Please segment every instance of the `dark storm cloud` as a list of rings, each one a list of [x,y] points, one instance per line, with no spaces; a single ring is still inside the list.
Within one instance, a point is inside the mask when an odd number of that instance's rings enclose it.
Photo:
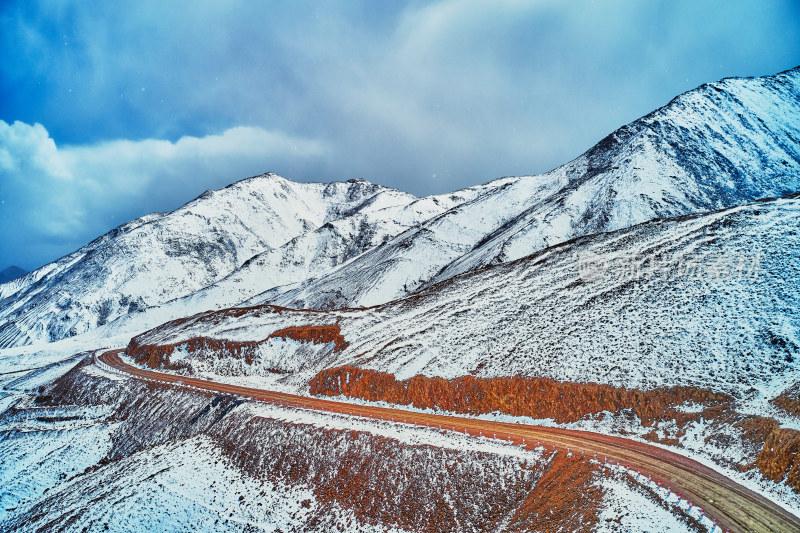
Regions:
[[[0,117],[5,134],[0,140],[0,267],[13,261],[32,267],[76,247],[126,219],[152,210],[173,208],[204,190],[271,169],[295,180],[362,177],[419,194],[442,192],[504,175],[542,172],[574,157],[614,129],[663,104],[682,91],[725,76],[770,74],[800,64],[799,14],[796,2],[533,2],[460,0],[433,3],[413,2],[139,2],[133,3],[5,2],[0,10]],[[25,232],[8,229],[21,223]]]

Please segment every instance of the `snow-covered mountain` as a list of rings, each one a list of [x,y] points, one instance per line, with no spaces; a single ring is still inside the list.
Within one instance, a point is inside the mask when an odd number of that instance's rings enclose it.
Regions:
[[[205,310],[231,307],[256,296],[268,289],[283,288],[325,276],[341,265],[390,240],[395,236],[449,209],[493,191],[506,180],[501,179],[485,184],[464,189],[448,194],[415,199],[409,203],[392,205],[373,205],[301,234],[277,248],[271,249],[255,256],[229,275],[209,286],[188,296],[168,302],[149,313],[164,321],[168,318],[177,318]],[[335,306],[335,299],[321,307]]]
[[[652,221],[619,231],[584,237],[545,250],[522,259],[457,276],[404,298],[377,307],[319,312],[281,309],[270,306],[205,313],[163,325],[137,337],[134,345],[175,345],[196,337],[258,342],[283,327],[336,324],[348,345],[344,350],[319,352],[323,357],[295,360],[283,344],[265,343],[263,357],[270,358],[270,349],[282,350],[269,364],[285,373],[264,372],[262,377],[304,394],[310,378],[324,368],[348,365],[391,373],[402,380],[419,374],[449,378],[471,375],[479,377],[534,376],[573,382],[594,382],[638,389],[690,385],[734,395],[776,395],[787,385],[800,380],[800,277],[800,195],[759,202],[707,214]],[[201,349],[195,358],[201,369],[207,360],[226,359]],[[182,361],[193,361],[192,353],[181,354]],[[258,373],[259,364],[241,365]]]
[[[151,214],[121,226],[66,257],[0,287],[0,347],[55,340],[81,333],[125,315],[193,293],[229,275],[256,255],[278,249],[305,232],[313,231],[333,222],[353,218],[365,234],[384,238],[392,228],[405,228],[374,219],[374,213],[385,210],[400,209],[417,200],[412,195],[356,180],[340,183],[294,183],[271,173],[238,182],[219,191],[209,191],[175,211],[167,214]],[[427,217],[426,208],[436,211],[436,204],[410,209],[422,218]],[[353,243],[350,253],[358,253],[359,245]]]
[[[130,222],[55,263],[0,286],[0,349],[0,407],[0,529],[179,529],[188,524],[218,530],[350,531],[499,529],[518,530],[572,530],[577,523],[597,531],[697,529],[697,524],[675,520],[674,510],[606,473],[606,467],[576,451],[544,452],[428,428],[260,404],[234,396],[142,382],[102,365],[87,351],[128,342],[126,361],[220,381],[303,394],[346,395],[352,401],[379,401],[600,432],[653,441],[708,464],[793,511],[800,509],[800,406],[800,89],[800,69],[772,77],[726,80],[699,87],[614,133],[574,161],[540,176],[504,178],[454,193],[420,199],[359,180],[328,184],[300,184],[267,174],[204,195],[170,214],[153,214]],[[60,338],[50,346],[21,346]]]
[[[777,75],[757,78],[732,78],[708,84],[678,96],[665,106],[611,134],[580,157],[544,175],[509,179],[491,193],[460,205],[374,249],[326,276],[292,288],[271,291],[251,303],[274,303],[294,307],[324,307],[372,305],[400,297],[418,288],[482,266],[510,261],[579,236],[623,228],[652,219],[706,211],[736,205],[764,197],[785,195],[800,190],[800,67]]]
[[[25,270],[15,265],[12,265],[0,271],[0,283],[5,283],[13,280],[25,274],[26,272]]]
[[[795,411],[800,371],[800,194],[704,214],[657,220],[613,232],[581,237],[521,259],[458,275],[411,295],[380,306],[322,312],[261,306],[205,313],[169,323],[133,338],[127,350],[133,361],[172,372],[267,389],[310,395],[345,395],[358,401],[379,401],[493,416],[513,415],[512,420],[568,424],[572,428],[645,437],[729,469],[727,475],[748,471],[747,478],[776,481],[768,490],[799,489],[800,479],[794,476],[800,462],[793,452],[800,443],[800,424]],[[298,341],[303,330],[336,333],[338,345]]]
[[[208,193],[172,213],[150,215],[126,224],[67,257],[0,287],[0,347],[53,341],[111,323],[115,332],[142,330],[161,322],[206,310],[262,303],[320,309],[381,304],[467,271],[519,258],[573,238],[626,227],[648,220],[716,209],[770,196],[781,196],[800,189],[800,68],[773,76],[727,79],[684,93],[662,108],[614,132],[576,160],[543,175],[504,178],[446,195],[423,198],[358,181],[334,184],[299,184],[271,175],[246,180],[219,191]]]

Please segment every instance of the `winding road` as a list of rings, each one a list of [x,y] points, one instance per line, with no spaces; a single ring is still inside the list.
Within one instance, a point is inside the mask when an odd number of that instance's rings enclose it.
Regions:
[[[702,508],[707,517],[712,518],[723,531],[740,532],[774,532],[779,533],[800,532],[800,519],[764,497],[740,485],[712,469],[686,457],[655,446],[622,438],[589,432],[511,423],[496,422],[462,417],[418,413],[400,409],[358,405],[239,386],[147,370],[128,365],[120,357],[121,349],[94,356],[102,363],[140,379],[162,382],[169,385],[188,386],[215,393],[231,394],[280,405],[347,414],[355,416],[443,428],[476,436],[498,437],[532,448],[541,445],[548,449],[557,448],[583,454],[627,466],[648,476]]]

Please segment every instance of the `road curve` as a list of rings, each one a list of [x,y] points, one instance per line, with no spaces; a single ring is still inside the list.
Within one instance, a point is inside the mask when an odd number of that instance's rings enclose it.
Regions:
[[[583,453],[627,466],[651,477],[698,506],[725,531],[738,532],[800,532],[800,519],[764,497],[740,485],[712,469],[686,457],[651,445],[627,439],[584,431],[489,421],[463,417],[427,414],[396,409],[359,405],[226,384],[142,369],[126,364],[119,356],[123,349],[104,352],[98,358],[101,362],[137,378],[193,387],[210,392],[237,395],[260,401],[310,409],[454,430],[471,435],[496,436],[531,448],[541,445],[547,448],[569,449],[574,453]]]

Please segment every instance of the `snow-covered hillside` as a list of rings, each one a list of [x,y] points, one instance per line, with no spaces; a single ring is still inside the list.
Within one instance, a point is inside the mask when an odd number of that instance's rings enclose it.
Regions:
[[[212,397],[195,391],[150,386],[84,363],[47,388],[47,392],[0,415],[0,530],[117,531],[224,531],[305,532],[454,531],[475,530],[542,531],[542,521],[563,531],[577,523],[612,531],[615,525],[637,531],[643,523],[657,524],[661,531],[692,531],[693,523],[642,490],[642,486],[592,463],[542,450],[527,450],[499,439],[477,438],[438,429],[258,404],[222,394]],[[569,498],[547,497],[554,481]],[[638,513],[626,510],[627,500],[635,500]]]
[[[800,253],[800,196],[750,204],[708,214],[655,221],[618,231],[581,238],[519,260],[461,275],[410,296],[375,308],[317,312],[295,311],[265,307],[209,313],[165,325],[137,337],[137,344],[175,344],[199,336],[242,341],[260,341],[282,327],[307,325],[337,325],[349,345],[334,358],[291,360],[291,353],[281,352],[288,375],[264,375],[272,384],[305,393],[309,380],[324,367],[347,365],[394,373],[399,380],[419,374],[452,378],[470,374],[481,377],[522,375],[577,382],[594,382],[641,389],[678,385],[692,385],[741,397],[748,395],[769,399],[800,378]],[[195,355],[199,362],[213,354],[200,353]]]
[[[204,310],[263,303],[318,309],[381,304],[466,271],[519,258],[573,238],[626,227],[651,219],[700,212],[748,202],[761,197],[785,195],[800,189],[800,68],[773,76],[719,81],[685,93],[662,108],[614,132],[579,158],[544,175],[501,179],[450,194],[421,199],[359,180],[328,184],[300,184],[270,174],[253,178],[202,196],[172,213],[150,215],[126,224],[64,258],[0,287],[0,347],[61,340],[116,321],[110,333],[131,332]]]
[[[350,247],[323,259],[330,265],[398,231],[452,205],[420,204],[412,195],[356,180],[343,183],[294,183],[271,173],[241,181],[218,191],[209,191],[174,212],[148,215],[120,227],[64,258],[0,287],[0,347],[54,340],[79,334],[123,316],[196,292],[227,276],[259,254],[281,255],[276,250],[302,235],[337,224],[351,229],[364,242],[350,242]],[[296,253],[297,262],[314,263],[326,251],[310,248]],[[412,203],[405,218],[396,215]],[[274,286],[268,282],[261,290]]]
[[[704,214],[657,220],[613,232],[582,237],[515,261],[462,274],[406,297],[377,307],[319,312],[263,306],[204,313],[164,325],[136,337],[128,347],[133,360],[169,371],[259,388],[307,394],[346,395],[349,401],[383,401],[476,414],[507,413],[527,423],[572,423],[574,428],[653,440],[728,470],[728,474],[796,506],[797,479],[787,477],[796,467],[794,451],[800,439],[800,420],[773,401],[800,381],[800,194]],[[308,326],[326,326],[340,333],[347,348],[274,341],[269,337],[281,329],[309,330]],[[214,346],[250,346],[251,361]]]
[[[800,190],[800,67],[774,76],[755,78],[732,78],[705,85],[680,95],[664,107],[614,132],[577,159],[544,175],[509,179],[493,192],[463,204],[404,233],[325,276],[291,288],[271,291],[250,302],[314,308],[381,304],[427,285],[485,265],[513,260],[576,237],[623,228],[652,219],[706,211],[736,205],[764,197],[781,196]]]
[[[258,295],[267,289],[283,288],[325,276],[337,267],[390,240],[395,236],[449,209],[493,191],[506,180],[501,179],[485,184],[460,190],[453,193],[416,199],[409,203],[389,204],[378,202],[363,206],[356,212],[326,223],[315,229],[302,233],[281,246],[254,256],[238,269],[219,281],[190,295],[166,303],[148,312],[146,317],[130,317],[113,329],[130,328],[146,324],[152,325],[206,310],[232,307]],[[335,306],[335,300],[321,307]]]

